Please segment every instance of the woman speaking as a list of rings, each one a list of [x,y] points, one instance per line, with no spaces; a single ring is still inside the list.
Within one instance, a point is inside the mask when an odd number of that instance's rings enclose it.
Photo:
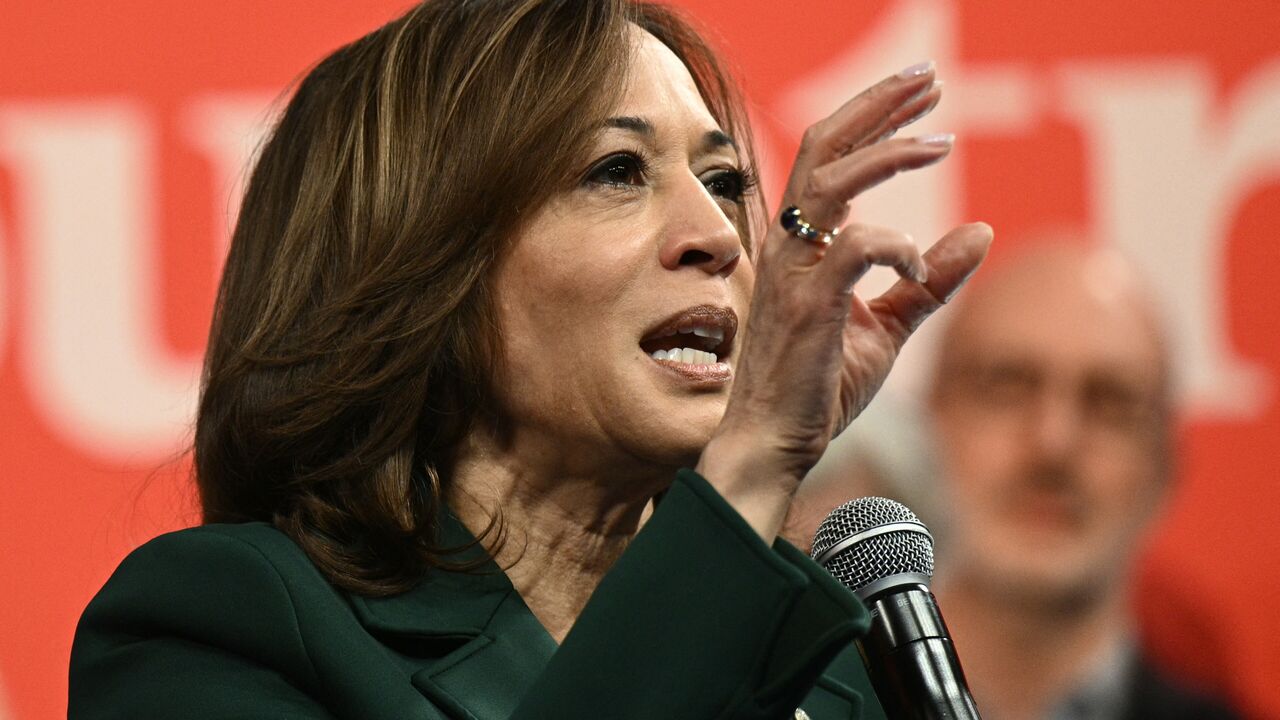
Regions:
[[[751,138],[732,86],[698,35],[664,8],[626,0],[431,0],[323,60],[301,82],[257,160],[236,226],[210,335],[195,441],[195,470],[206,524],[155,539],[130,555],[83,614],[71,658],[71,718],[475,718],[759,719],[876,717],[881,712],[849,641],[867,626],[867,612],[850,593],[777,535],[798,485],[833,437],[870,402],[912,329],[955,293],[981,261],[991,237],[986,225],[957,227],[922,257],[906,234],[845,222],[850,199],[896,173],[936,163],[951,150],[951,136],[893,137],[939,101],[932,65],[912,67],[857,96],[806,132],[778,215],[766,222],[753,186]],[[852,286],[872,265],[890,265],[903,277],[880,297],[863,302]]]

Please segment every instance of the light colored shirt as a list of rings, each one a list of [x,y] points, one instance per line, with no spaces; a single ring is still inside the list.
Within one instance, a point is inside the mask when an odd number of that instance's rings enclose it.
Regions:
[[[1120,720],[1128,699],[1128,677],[1137,659],[1136,646],[1131,637],[1126,635],[1117,642],[1110,644],[1095,662],[1091,664],[1091,671],[1083,682],[1050,707],[1045,720]]]

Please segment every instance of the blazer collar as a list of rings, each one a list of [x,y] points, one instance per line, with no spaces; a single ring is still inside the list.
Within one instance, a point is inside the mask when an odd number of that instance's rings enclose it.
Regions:
[[[359,621],[375,637],[413,660],[412,683],[452,716],[474,720],[509,717],[558,646],[523,602],[506,576],[475,541],[473,534],[448,510],[441,513],[441,540],[446,547],[468,547],[455,556],[460,561],[480,560],[478,568],[465,572],[432,569],[415,588],[399,595],[377,598],[350,596],[352,608]]]

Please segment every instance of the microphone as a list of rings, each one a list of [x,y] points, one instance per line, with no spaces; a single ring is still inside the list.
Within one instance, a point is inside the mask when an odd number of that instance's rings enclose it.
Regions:
[[[866,497],[849,501],[829,513],[815,535],[812,557],[867,605],[873,618],[868,634],[856,642],[878,698],[890,720],[980,719],[948,631],[928,585],[934,570],[933,537],[918,517],[902,504],[886,498]]]

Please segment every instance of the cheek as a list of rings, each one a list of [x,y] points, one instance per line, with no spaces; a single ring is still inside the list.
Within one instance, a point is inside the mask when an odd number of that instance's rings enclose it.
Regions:
[[[987,413],[947,412],[942,414],[937,430],[939,434],[939,450],[948,478],[957,486],[958,494],[966,495],[973,493],[984,495],[1001,492],[1004,486],[1012,480],[1012,473],[1020,455],[1016,433],[1005,423]]]
[[[596,320],[589,309],[599,307],[599,300],[580,285],[562,284],[544,277],[536,291],[507,294],[500,301],[499,324],[507,365],[513,382],[525,385],[546,385],[550,378],[561,377],[591,360],[601,347],[593,339],[592,325]]]
[[[499,312],[500,328],[511,356],[535,354],[554,354],[571,344],[575,352],[581,352],[593,330],[591,321],[597,321],[609,298],[616,290],[616,279],[601,271],[607,264],[585,253],[573,252],[571,239],[579,233],[565,231],[560,241],[547,237],[530,238],[505,261],[495,279],[495,294]]]
[[[1110,438],[1098,438],[1096,447],[1081,457],[1081,473],[1102,512],[1122,518],[1140,520],[1146,517],[1161,494],[1161,471],[1155,451],[1139,443],[1126,442]]]
[[[591,398],[617,384],[618,371],[629,350],[637,350],[629,328],[636,323],[627,310],[641,304],[632,298],[639,253],[625,254],[623,243],[604,241],[587,226],[559,224],[521,238],[495,276],[495,298],[507,376],[506,387],[499,390],[510,411],[518,415],[541,414],[557,408],[576,414],[587,413],[594,402]]]

